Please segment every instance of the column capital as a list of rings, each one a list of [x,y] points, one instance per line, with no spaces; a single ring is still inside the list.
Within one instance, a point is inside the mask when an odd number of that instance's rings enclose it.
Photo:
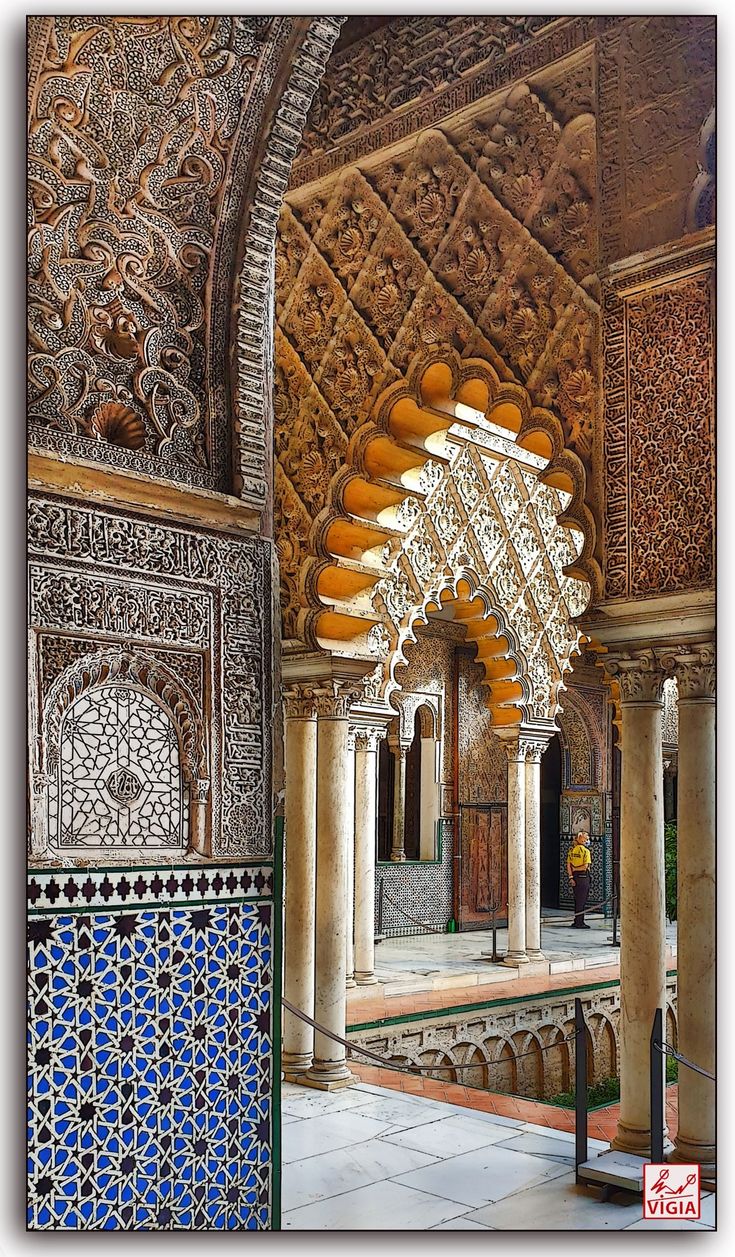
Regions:
[[[651,648],[601,655],[600,661],[607,675],[618,683],[620,690],[620,700],[622,704],[662,704],[664,670],[655,653]]]
[[[387,739],[390,750],[396,756],[405,759],[410,748],[410,744],[405,743],[398,734],[390,734]]]
[[[715,649],[712,643],[694,644],[687,644],[658,652],[661,663],[668,673],[677,679],[678,701],[715,701]]]
[[[369,725],[361,724],[351,729],[354,737],[356,751],[361,752],[376,752],[380,741],[386,736],[386,730],[384,725]]]
[[[316,691],[314,685],[291,683],[282,689],[285,719],[316,719]]]
[[[519,749],[523,754],[527,762],[539,763],[549,744],[550,740],[549,736],[536,734],[530,735],[522,734],[519,739]]]
[[[542,757],[548,746],[554,731],[550,731],[535,729],[525,729],[519,726],[511,728],[495,730],[496,735],[503,746],[509,762],[531,762],[540,763]]]
[[[322,684],[315,691],[315,705],[318,718],[323,719],[348,719],[351,706],[361,691],[360,683],[352,679],[340,679],[334,678]]]
[[[203,802],[207,799],[210,788],[210,779],[199,778],[192,780],[190,788],[192,801]]]

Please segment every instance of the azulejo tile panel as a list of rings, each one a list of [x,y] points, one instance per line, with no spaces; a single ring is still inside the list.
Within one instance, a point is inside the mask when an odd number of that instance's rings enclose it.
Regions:
[[[130,906],[94,912],[32,913],[29,918],[29,1177],[28,1222],[30,1229],[215,1230],[267,1229],[271,1225],[273,976],[272,959],[272,904],[263,901]]]

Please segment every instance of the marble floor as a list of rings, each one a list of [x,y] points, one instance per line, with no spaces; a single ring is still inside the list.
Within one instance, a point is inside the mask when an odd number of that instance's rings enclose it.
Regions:
[[[712,1230],[715,1223],[715,1197],[703,1193],[700,1223],[643,1222],[640,1198],[620,1193],[603,1205],[596,1190],[574,1185],[574,1136],[513,1118],[475,1111],[362,1083],[332,1094],[284,1083],[282,1095],[283,1230],[641,1230]],[[603,1141],[589,1140],[589,1155],[608,1147]]]
[[[492,962],[492,931],[470,931],[456,934],[434,934],[387,938],[375,947],[376,978],[383,984],[409,983],[416,985],[431,978],[441,980],[473,973],[505,979],[510,970]],[[612,946],[612,923],[601,917],[590,917],[590,930],[581,931],[571,928],[566,914],[560,913],[546,919],[542,929],[542,948],[550,973],[619,964],[620,950]],[[676,922],[667,926],[667,943],[672,957],[676,955]],[[502,956],[507,948],[507,930],[497,930],[497,951]],[[521,976],[528,970],[529,966],[523,966]]]

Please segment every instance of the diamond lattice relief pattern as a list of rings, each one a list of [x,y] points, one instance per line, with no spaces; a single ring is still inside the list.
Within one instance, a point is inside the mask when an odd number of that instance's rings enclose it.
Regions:
[[[181,848],[184,843],[187,815],[187,802],[183,786],[177,735],[166,713],[151,699],[129,687],[104,687],[82,694],[68,711],[62,725],[58,780],[50,796],[50,832],[62,848]]]
[[[262,1230],[270,1224],[271,1096],[271,904],[226,905],[32,917],[29,926],[30,1067],[28,1223],[31,1229]]]

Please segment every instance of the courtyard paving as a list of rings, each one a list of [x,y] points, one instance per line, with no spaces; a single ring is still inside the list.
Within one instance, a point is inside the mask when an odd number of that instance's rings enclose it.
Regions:
[[[640,1198],[620,1193],[603,1205],[596,1190],[574,1184],[574,1134],[516,1116],[476,1110],[407,1091],[396,1092],[360,1078],[354,1087],[330,1094],[284,1083],[282,1095],[283,1197],[283,1229],[344,1231],[371,1230],[713,1230],[715,1222],[715,1197],[703,1193],[701,1222],[644,1222]],[[607,1147],[603,1140],[590,1139],[590,1155]],[[395,1074],[413,1085],[434,1081]]]

